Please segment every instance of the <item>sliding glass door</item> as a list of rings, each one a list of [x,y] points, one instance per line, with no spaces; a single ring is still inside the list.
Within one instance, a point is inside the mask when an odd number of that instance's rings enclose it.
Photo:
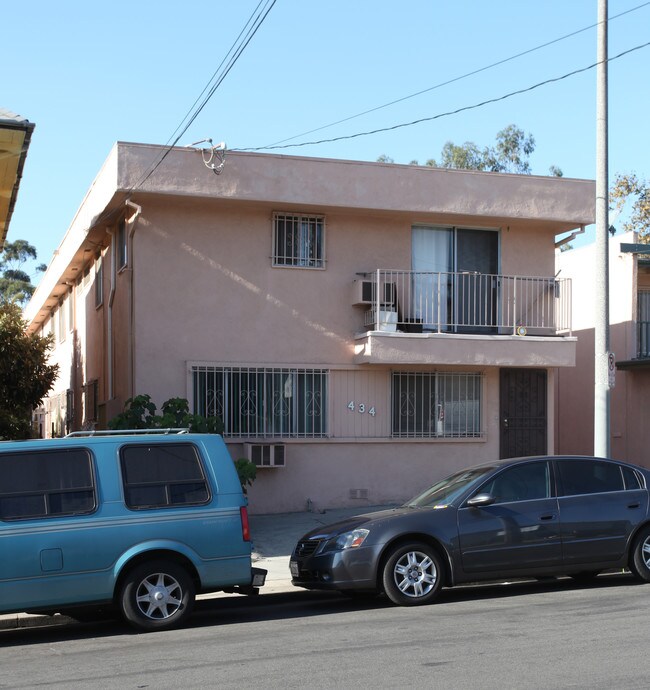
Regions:
[[[424,331],[496,332],[498,301],[498,262],[499,236],[497,231],[493,231],[447,227],[413,226],[412,239],[413,300],[411,312],[416,319],[422,322]]]

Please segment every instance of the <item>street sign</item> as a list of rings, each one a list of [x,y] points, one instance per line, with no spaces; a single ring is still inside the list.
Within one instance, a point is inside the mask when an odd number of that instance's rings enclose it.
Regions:
[[[608,356],[608,382],[609,388],[615,388],[615,378],[616,370],[615,357],[614,353],[609,352],[607,356]]]

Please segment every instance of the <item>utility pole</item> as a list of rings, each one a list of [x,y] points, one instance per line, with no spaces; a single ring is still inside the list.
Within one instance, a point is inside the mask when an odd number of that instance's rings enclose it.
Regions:
[[[608,17],[607,0],[598,0],[597,95],[597,143],[596,147],[597,163],[596,190],[596,253],[595,276],[595,379],[594,402],[594,455],[602,457],[610,457],[610,398],[609,375],[609,271],[608,248],[609,237],[608,178]]]

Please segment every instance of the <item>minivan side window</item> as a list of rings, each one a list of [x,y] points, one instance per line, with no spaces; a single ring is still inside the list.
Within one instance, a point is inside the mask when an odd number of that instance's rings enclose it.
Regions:
[[[96,506],[96,496],[91,454],[87,449],[66,449],[38,452],[25,452],[0,455],[0,520],[12,520],[86,514],[94,511]]]
[[[129,509],[139,509],[175,507],[206,504],[210,499],[209,488],[196,447],[190,443],[166,444],[155,445],[126,445],[121,448],[120,453],[125,502]]]
[[[624,490],[623,476],[620,465],[606,462],[587,460],[560,460],[558,464],[564,495],[576,495],[620,491]]]

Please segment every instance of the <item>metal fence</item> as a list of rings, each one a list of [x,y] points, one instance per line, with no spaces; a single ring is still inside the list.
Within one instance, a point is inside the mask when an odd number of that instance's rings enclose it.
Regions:
[[[421,272],[379,269],[371,273],[364,274],[364,280],[370,283],[370,307],[365,316],[365,326],[380,330],[398,330],[410,332],[448,332],[553,335],[571,332],[571,279],[498,275],[467,272]]]

